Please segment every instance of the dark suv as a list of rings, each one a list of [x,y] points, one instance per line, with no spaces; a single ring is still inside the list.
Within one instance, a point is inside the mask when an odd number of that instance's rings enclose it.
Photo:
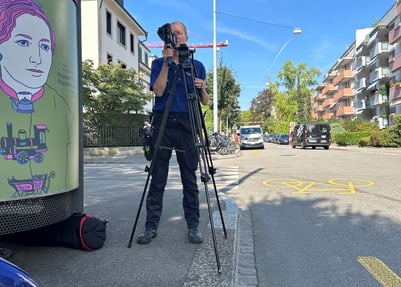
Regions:
[[[294,129],[292,133],[292,148],[299,146],[302,148],[311,147],[314,149],[317,147],[323,147],[328,150],[331,143],[331,132],[330,125],[325,123],[304,123],[302,124],[297,124]]]

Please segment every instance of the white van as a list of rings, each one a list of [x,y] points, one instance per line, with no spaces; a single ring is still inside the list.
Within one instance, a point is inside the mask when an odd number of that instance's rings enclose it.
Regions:
[[[251,148],[259,148],[264,149],[264,144],[263,133],[262,129],[260,125],[255,125],[253,126],[244,126],[240,127],[239,131],[240,143],[240,149]]]

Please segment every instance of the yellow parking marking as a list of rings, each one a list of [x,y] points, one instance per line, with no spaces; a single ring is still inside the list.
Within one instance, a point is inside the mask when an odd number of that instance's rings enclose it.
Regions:
[[[375,257],[363,257],[358,257],[358,262],[366,268],[369,272],[382,286],[387,287],[401,287],[401,278],[394,272],[381,260]]]
[[[325,191],[337,191],[338,194],[356,194],[356,187],[365,187],[374,185],[373,181],[363,179],[341,178],[334,178],[327,180],[327,183],[322,182],[310,181],[303,181],[285,178],[276,178],[274,179],[268,179],[263,181],[262,183],[267,186],[273,187],[284,188],[288,188],[296,190],[292,192],[295,194],[306,194],[314,192]]]
[[[260,153],[258,151],[254,150],[252,150],[252,153],[256,156],[260,156]]]

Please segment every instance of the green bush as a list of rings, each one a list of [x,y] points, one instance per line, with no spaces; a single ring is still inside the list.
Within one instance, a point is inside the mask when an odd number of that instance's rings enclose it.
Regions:
[[[401,115],[395,115],[393,119],[393,126],[380,131],[377,125],[368,121],[359,119],[343,121],[341,124],[345,128],[346,132],[341,131],[340,124],[332,123],[332,140],[339,145],[347,146],[348,145],[371,146],[378,147],[401,147]]]
[[[390,129],[385,129],[377,132],[371,135],[370,140],[371,145],[375,147],[399,147],[400,145],[400,139],[393,132],[393,128],[388,128]]]
[[[360,139],[359,144],[359,146],[363,147],[371,145],[370,144],[370,136],[366,137],[364,137]]]
[[[351,132],[368,131],[377,131],[379,130],[378,125],[369,121],[358,118],[354,120],[347,120],[343,122],[343,126],[346,130]]]
[[[362,138],[368,137],[372,134],[369,130],[364,132],[344,132],[333,135],[333,142],[334,142],[341,146],[352,145],[359,145]]]

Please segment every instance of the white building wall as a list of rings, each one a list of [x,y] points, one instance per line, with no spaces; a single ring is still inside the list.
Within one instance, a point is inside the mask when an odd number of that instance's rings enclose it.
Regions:
[[[111,55],[114,63],[122,62],[128,68],[132,68],[136,71],[139,71],[138,46],[138,42],[144,34],[144,32],[133,19],[126,10],[119,6],[115,0],[82,0],[81,4],[82,24],[82,56],[83,60],[90,59],[94,62],[95,66],[101,63],[107,63],[107,56]],[[125,36],[126,42],[125,46],[119,43],[117,36],[118,31],[116,22],[120,22],[125,28]],[[106,11],[109,11],[111,15],[111,35],[106,32]],[[130,37],[131,33],[134,37],[134,51],[131,53],[130,44]]]
[[[99,21],[98,6],[98,0],[81,0],[81,25],[82,41],[82,60],[84,61],[89,59],[93,61],[96,67],[99,63],[99,49],[98,45],[99,41],[99,32],[98,25]]]

